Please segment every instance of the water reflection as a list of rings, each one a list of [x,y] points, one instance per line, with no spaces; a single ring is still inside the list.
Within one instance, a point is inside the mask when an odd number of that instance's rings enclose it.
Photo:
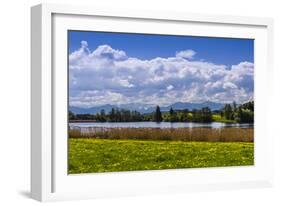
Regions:
[[[159,122],[161,123],[153,122],[103,122],[105,123],[97,122],[71,122],[73,123],[69,123],[70,128],[81,127],[95,127],[116,128],[218,128],[216,129],[223,128],[227,128],[231,127],[238,128],[253,128],[253,124],[249,124],[229,123],[213,122],[209,123],[205,123],[185,122],[173,122],[175,123],[167,122]]]

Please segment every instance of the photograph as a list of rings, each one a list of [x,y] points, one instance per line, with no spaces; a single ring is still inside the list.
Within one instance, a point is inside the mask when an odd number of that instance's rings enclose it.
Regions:
[[[66,106],[68,110],[68,157],[67,161],[69,174],[119,172],[177,169],[241,166],[254,166],[254,39],[180,35],[131,33],[96,31],[68,30],[67,35],[68,54],[65,60],[68,64],[68,101]]]

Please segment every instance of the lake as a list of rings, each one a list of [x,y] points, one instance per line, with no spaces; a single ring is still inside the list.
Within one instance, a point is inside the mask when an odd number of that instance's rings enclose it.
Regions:
[[[223,128],[235,127],[238,128],[253,128],[253,124],[248,124],[228,123],[215,122],[207,123],[183,122],[172,122],[174,123],[168,122],[161,122],[159,123],[155,122],[151,122],[147,121],[149,122],[103,122],[105,123],[99,122],[75,122],[69,123],[69,125],[71,129],[77,127],[94,127],[115,128],[218,128],[216,129]]]

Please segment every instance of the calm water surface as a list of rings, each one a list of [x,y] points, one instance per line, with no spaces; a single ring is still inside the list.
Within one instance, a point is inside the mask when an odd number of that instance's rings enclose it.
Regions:
[[[253,124],[248,124],[228,123],[223,123],[217,122],[205,123],[185,122],[173,122],[175,123],[167,122],[159,122],[161,123],[153,122],[103,122],[105,123],[97,122],[77,122],[73,123],[69,123],[70,127],[70,128],[79,127],[95,127],[116,128],[196,128],[200,127],[207,128],[224,128],[228,127],[247,128],[253,128]]]

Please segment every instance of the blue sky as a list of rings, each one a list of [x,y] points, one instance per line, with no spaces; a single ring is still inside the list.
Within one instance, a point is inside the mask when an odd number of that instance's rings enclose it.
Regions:
[[[254,62],[254,40],[248,39],[219,38],[184,36],[158,35],[134,34],[102,32],[83,31],[69,31],[69,51],[70,53],[80,48],[81,39],[87,41],[90,49],[94,49],[101,45],[106,44],[111,46],[112,48],[126,51],[127,55],[131,57],[135,57],[141,59],[151,59],[157,57],[168,57],[173,56],[176,51],[191,49],[197,51],[196,59],[201,60],[199,59],[219,64],[232,65],[244,61]]]
[[[253,99],[254,87],[254,40],[244,39],[217,38],[199,37],[132,34],[114,33],[69,31],[68,35],[69,55],[69,96],[70,106],[85,107],[91,107],[106,104],[121,104],[136,103],[141,104],[167,106],[176,102],[199,102],[210,101],[224,103],[236,102],[242,103]]]

